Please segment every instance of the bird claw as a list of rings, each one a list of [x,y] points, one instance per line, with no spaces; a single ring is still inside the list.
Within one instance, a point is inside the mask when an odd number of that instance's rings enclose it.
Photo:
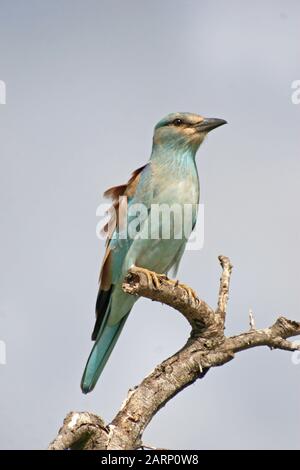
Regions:
[[[193,302],[198,302],[199,300],[197,293],[190,287],[184,284],[180,284],[180,288],[181,287],[186,291],[188,298],[188,299],[190,302],[195,301]]]
[[[148,286],[153,286],[155,290],[156,289],[159,289],[160,285],[160,281],[157,274],[144,268],[142,268],[138,267],[138,270],[144,273],[147,278]]]

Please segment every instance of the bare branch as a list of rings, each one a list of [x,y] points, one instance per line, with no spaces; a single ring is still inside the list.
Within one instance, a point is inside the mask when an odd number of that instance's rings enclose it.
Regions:
[[[48,450],[59,450],[70,449],[74,450],[79,449],[89,450],[96,449],[105,449],[108,436],[108,430],[105,426],[104,421],[99,416],[85,412],[71,412],[66,417],[62,427],[59,431],[58,435],[50,445],[49,444]]]
[[[225,321],[227,307],[229,296],[229,292],[231,273],[233,267],[228,257],[220,255],[219,260],[223,270],[221,275],[219,292],[218,307],[218,311],[222,316]]]
[[[255,328],[255,321],[252,309],[249,309],[249,320],[250,330],[256,329]]]
[[[267,346],[274,349],[290,350],[291,351],[299,350],[299,345],[293,344],[285,340],[289,337],[300,335],[300,323],[298,322],[289,320],[281,316],[270,328],[255,330],[255,329],[245,333],[235,336],[226,339],[221,349],[224,351],[231,351],[234,353],[238,352],[258,346]]]
[[[203,330],[215,323],[215,315],[214,310],[209,307],[207,303],[199,299],[192,289],[176,281],[170,279],[166,276],[157,274],[138,267],[132,267],[125,278],[123,285],[123,290],[129,294],[141,296],[167,305],[179,311],[188,321],[194,330]]]
[[[138,386],[131,390],[121,408],[109,426],[105,426],[101,418],[89,413],[72,413],[67,416],[57,438],[50,445],[49,449],[81,448],[86,449],[135,449],[143,447],[142,436],[146,427],[154,416],[169,400],[186,387],[205,375],[209,368],[220,366],[232,360],[238,352],[259,346],[292,351],[300,350],[300,345],[291,342],[286,339],[300,334],[300,323],[281,317],[269,328],[255,329],[253,316],[250,315],[250,330],[237,336],[224,337],[224,326],[229,295],[229,289],[232,266],[228,257],[220,256],[219,258],[222,268],[217,308],[216,312],[190,288],[166,277],[134,266],[125,278],[123,286],[124,291],[132,295],[138,295],[169,305],[183,314],[192,327],[191,335],[186,344],[176,353],[161,363]]]

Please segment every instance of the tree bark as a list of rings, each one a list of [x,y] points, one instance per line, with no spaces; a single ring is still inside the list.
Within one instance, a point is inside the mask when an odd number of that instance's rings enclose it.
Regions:
[[[110,424],[106,425],[100,417],[86,412],[72,412],[68,414],[57,436],[49,446],[49,450],[77,449],[94,450],[129,450],[143,447],[142,437],[145,429],[156,413],[179,392],[200,378],[204,377],[209,368],[220,366],[233,359],[238,352],[259,346],[267,346],[272,349],[279,349],[291,351],[300,350],[299,344],[290,342],[286,339],[300,334],[300,323],[281,317],[269,328],[255,330],[253,315],[250,311],[250,330],[236,336],[226,337],[224,332],[232,267],[229,258],[220,255],[219,260],[222,268],[217,309],[214,310],[189,287],[169,279],[164,275],[157,274],[134,266],[128,273],[124,281],[123,288],[128,294],[145,297],[166,304],[180,312],[187,320],[191,326],[191,333],[186,343],[180,350],[157,366],[139,385],[129,392],[126,400]]]

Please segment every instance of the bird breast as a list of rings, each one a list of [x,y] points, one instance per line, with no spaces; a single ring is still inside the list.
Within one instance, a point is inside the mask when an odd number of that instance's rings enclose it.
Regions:
[[[184,175],[177,174],[177,175],[172,172],[162,175],[158,178],[154,178],[153,197],[153,202],[160,204],[181,204],[179,205],[192,204],[194,205],[199,203],[199,183],[197,171],[196,170]]]

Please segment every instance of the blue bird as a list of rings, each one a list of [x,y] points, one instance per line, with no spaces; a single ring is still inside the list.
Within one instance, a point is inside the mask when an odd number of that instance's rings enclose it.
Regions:
[[[129,314],[137,298],[125,293],[122,289],[122,283],[127,272],[133,265],[159,273],[176,272],[190,234],[196,224],[199,199],[199,181],[195,158],[196,152],[204,140],[208,132],[226,123],[224,119],[206,118],[192,113],[171,113],[159,122],[154,129],[153,145],[150,161],[144,166],[135,171],[127,184],[111,188],[104,195],[113,199],[113,208],[120,211],[112,216],[104,259],[100,275],[100,285],[96,305],[96,321],[92,337],[95,342],[85,368],[81,383],[83,394],[92,391],[114,347]],[[152,218],[155,209],[162,205],[173,206],[174,204],[182,208],[188,204],[192,207],[191,215],[192,221],[189,232],[177,237],[174,218],[170,224],[170,236],[163,237],[162,217]],[[143,218],[138,218],[138,224],[130,210],[141,205],[145,209]],[[127,197],[127,210],[120,210],[120,196]],[[129,236],[129,227],[132,222],[138,232],[133,236]]]

